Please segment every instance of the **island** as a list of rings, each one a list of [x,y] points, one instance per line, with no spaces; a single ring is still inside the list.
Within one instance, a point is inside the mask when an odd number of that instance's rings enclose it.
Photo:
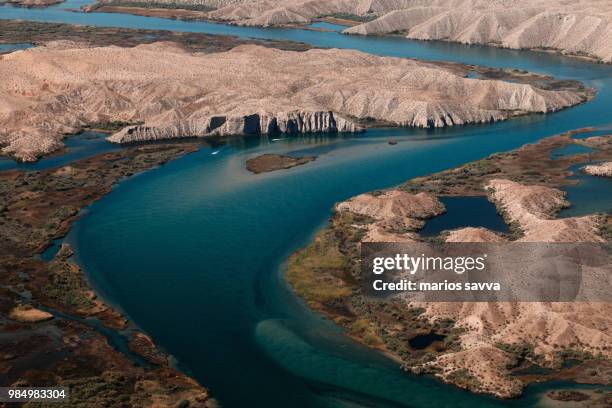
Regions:
[[[265,172],[278,171],[276,170],[288,169],[293,167],[300,166],[315,160],[317,156],[310,156],[294,157],[276,154],[264,154],[253,158],[248,159],[246,162],[246,168],[253,173],[257,174]]]
[[[312,48],[309,44],[299,42],[282,40],[262,40],[242,38],[224,35],[215,35],[196,32],[181,32],[162,30],[109,27],[100,27],[88,25],[77,25],[61,23],[27,21],[17,20],[3,20],[0,32],[0,44],[25,43],[40,46],[59,41],[68,41],[78,43],[85,43],[91,46],[107,46],[114,45],[124,47],[133,47],[138,45],[159,42],[173,42],[187,50],[207,53],[227,51],[239,45],[253,44],[285,50],[302,51]]]

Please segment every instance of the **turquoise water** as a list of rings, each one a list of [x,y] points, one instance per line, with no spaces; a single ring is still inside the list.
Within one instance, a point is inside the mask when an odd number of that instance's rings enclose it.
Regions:
[[[76,135],[65,138],[64,143],[67,151],[61,154],[53,155],[45,157],[38,161],[33,163],[19,163],[12,159],[4,157],[0,157],[0,171],[12,169],[17,169],[31,171],[41,170],[63,166],[71,162],[103,153],[119,149],[120,147],[105,140],[108,135],[94,132],[83,132]]]
[[[360,407],[464,407],[533,406],[550,385],[532,386],[521,400],[501,401],[464,392],[431,379],[404,374],[394,362],[345,338],[337,327],[311,311],[289,291],[281,275],[286,256],[307,243],[328,218],[334,203],[359,193],[396,185],[410,178],[441,170],[581,126],[604,126],[612,124],[609,108],[612,104],[612,68],[551,55],[435,42],[418,42],[395,38],[343,36],[337,33],[294,29],[260,29],[102,13],[81,14],[62,11],[85,2],[73,1],[44,10],[0,7],[0,18],[8,18],[189,31],[302,41],[315,45],[358,49],[376,54],[519,68],[582,80],[600,90],[593,102],[550,115],[535,115],[486,126],[473,126],[436,130],[378,129],[356,137],[300,137],[271,141],[266,138],[230,139],[223,148],[204,149],[119,184],[113,192],[91,206],[67,238],[75,245],[80,262],[101,295],[124,312],[176,359],[178,366],[210,388],[224,407]],[[263,153],[319,154],[317,161],[285,171],[254,175],[244,169],[246,159]],[[400,143],[392,146],[387,143],[390,138]]]
[[[265,141],[235,142],[215,154],[207,148],[120,184],[113,193],[93,205],[73,231],[79,258],[103,296],[121,307],[134,321],[177,359],[180,367],[210,387],[224,406],[243,406],[246,402],[259,407],[341,406],[348,401],[361,406],[468,407],[511,405],[530,406],[536,398],[535,392],[517,402],[503,402],[457,390],[429,379],[405,375],[397,366],[345,339],[336,327],[310,311],[287,290],[279,270],[290,252],[306,244],[329,215],[334,203],[358,193],[397,184],[408,178],[458,164],[537,139],[527,132],[498,132],[496,138],[473,127],[474,136],[464,128],[445,132],[375,131],[357,138],[300,138],[271,143]],[[249,157],[266,152],[293,154],[306,151],[321,156],[314,162],[291,170],[255,176],[245,171],[244,163]],[[391,136],[400,143],[392,147],[386,142]]]
[[[605,177],[592,176],[585,173],[579,169],[586,164],[580,164],[570,168],[575,174],[569,178],[578,182],[577,184],[568,186],[563,189],[567,192],[567,200],[571,203],[570,207],[561,211],[559,217],[568,217],[581,216],[591,214],[598,212],[605,213],[612,213],[612,179]]]
[[[476,227],[482,227],[499,232],[508,232],[509,228],[498,213],[494,204],[488,201],[486,197],[443,197],[439,200],[446,206],[446,213],[428,220],[427,220],[423,229],[419,233],[424,236],[434,236],[445,230],[449,230],[461,228],[469,226]]]
[[[32,47],[32,44],[24,43],[15,43],[11,44],[0,44],[0,54],[6,53],[7,52],[11,52],[16,50],[20,50],[30,48]]]
[[[537,52],[509,50],[480,46],[468,46],[439,41],[431,41],[425,42],[409,40],[398,37],[379,37],[349,36],[336,32],[322,32],[310,30],[270,28],[244,27],[197,21],[185,21],[111,13],[90,13],[70,12],[65,9],[77,9],[83,5],[89,4],[92,0],[69,0],[63,3],[43,9],[0,6],[0,19],[18,19],[34,21],[60,22],[101,26],[168,30],[190,32],[199,32],[265,39],[301,41],[317,46],[356,49],[378,55],[464,62],[495,67],[512,67],[550,74],[560,78],[573,78],[590,79],[595,81],[609,79],[610,67]]]

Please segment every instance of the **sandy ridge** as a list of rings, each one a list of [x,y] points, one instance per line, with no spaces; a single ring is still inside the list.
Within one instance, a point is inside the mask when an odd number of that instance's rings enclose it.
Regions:
[[[409,38],[424,40],[442,40],[473,44],[493,45],[517,49],[553,49],[568,54],[589,57],[606,62],[612,62],[612,3],[605,0],[582,0],[576,1],[548,0],[537,2],[525,0],[315,0],[263,0],[259,1],[247,1],[220,8],[209,13],[209,18],[244,25],[267,26],[310,23],[315,17],[338,14],[378,17],[373,20],[344,30],[348,34],[378,34],[401,33]]]
[[[444,381],[478,392],[488,393],[507,398],[521,395],[524,384],[519,377],[511,376],[508,368],[516,364],[515,355],[510,350],[527,346],[539,358],[538,365],[545,367],[557,367],[563,351],[591,354],[606,359],[612,358],[612,337],[610,333],[612,304],[600,302],[466,302],[408,302],[407,307],[425,309],[424,315],[432,324],[443,319],[453,319],[455,327],[463,331],[459,338],[461,349],[444,353],[425,363],[405,365],[407,369],[417,373],[430,372]],[[604,243],[600,228],[607,221],[605,216],[595,214],[581,217],[557,218],[558,211],[570,205],[563,191],[549,186],[513,181],[500,175],[496,178],[490,178],[482,187],[508,223],[521,233],[514,237],[504,236],[484,228],[468,227],[454,230],[444,237],[446,242],[580,242]],[[356,226],[364,231],[362,242],[412,242],[421,240],[417,231],[423,226],[410,222],[418,217],[427,218],[439,214],[441,204],[433,194],[421,192],[414,194],[398,189],[391,189],[381,193],[359,195],[336,205],[337,216],[345,212],[371,217],[369,221]],[[585,145],[607,149],[610,136],[584,139]],[[524,147],[514,158],[529,150]],[[397,233],[398,226],[409,232]]]
[[[0,143],[3,153],[27,161],[61,148],[63,135],[75,132],[88,124],[116,121],[141,124],[124,128],[109,139],[118,143],[208,135],[361,131],[359,120],[378,120],[402,126],[435,127],[491,122],[530,112],[546,113],[577,104],[585,100],[585,96],[566,90],[552,91],[540,89],[532,85],[490,80],[467,79],[449,70],[412,60],[378,57],[354,51],[313,49],[305,52],[293,52],[248,45],[237,47],[227,52],[210,54],[188,52],[172,43],[156,43],[127,48],[112,46],[95,48],[69,42],[56,42],[45,46],[3,55],[0,63]]]

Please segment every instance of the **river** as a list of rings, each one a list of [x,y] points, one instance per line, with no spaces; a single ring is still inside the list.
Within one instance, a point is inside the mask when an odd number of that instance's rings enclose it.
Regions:
[[[177,366],[207,386],[224,407],[462,407],[535,406],[550,384],[531,386],[520,400],[505,401],[471,394],[426,377],[409,376],[386,358],[347,339],[335,325],[309,310],[287,287],[281,272],[288,255],[307,243],[327,221],[334,203],[363,192],[396,185],[412,177],[438,171],[562,132],[585,126],[609,126],[612,122],[612,67],[541,53],[436,42],[421,42],[389,37],[360,37],[300,29],[259,29],[116,14],[67,12],[63,9],[88,3],[74,0],[46,9],[0,8],[0,18],[227,34],[236,36],[302,41],[317,46],[351,48],[375,54],[461,62],[498,67],[512,67],[583,81],[599,90],[593,101],[555,114],[527,116],[496,124],[433,130],[401,129],[378,129],[356,136],[325,137],[310,135],[279,140],[231,138],[224,147],[207,148],[120,183],[111,193],[88,208],[85,216],[76,223],[68,239],[75,246],[78,259],[98,292],[110,303],[120,309],[175,359]],[[317,161],[286,171],[253,176],[244,169],[245,159],[262,153],[319,154]]]

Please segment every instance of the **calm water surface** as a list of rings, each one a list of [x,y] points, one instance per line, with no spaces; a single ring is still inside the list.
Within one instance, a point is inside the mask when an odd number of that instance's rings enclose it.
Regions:
[[[445,230],[451,230],[470,226],[473,227],[482,227],[499,232],[509,232],[509,228],[501,216],[497,212],[496,206],[485,197],[442,197],[440,200],[446,208],[446,213],[428,220],[427,220],[423,229],[419,233],[424,236],[435,236]]]
[[[551,159],[555,159],[566,156],[571,156],[573,155],[589,153],[594,150],[589,147],[585,146],[576,144],[568,144],[568,145],[555,149],[551,153]]]
[[[26,43],[15,43],[11,44],[0,44],[0,54],[11,52],[16,50],[20,50],[30,48],[32,47],[32,44]]]
[[[104,139],[109,135],[93,132],[84,132],[64,139],[65,151],[60,154],[56,154],[44,157],[39,161],[32,163],[19,163],[10,158],[0,157],[0,170],[18,169],[30,171],[35,171],[58,167],[65,165],[71,162],[107,152],[120,149],[119,145],[111,143]]]
[[[567,200],[571,203],[570,207],[561,211],[559,217],[569,217],[582,216],[599,212],[612,213],[612,179],[605,177],[594,176],[584,173],[579,169],[585,165],[581,164],[570,168],[575,174],[569,178],[575,180],[577,184],[568,186],[563,189],[567,192]]]
[[[65,4],[42,10],[0,7],[0,18],[9,18],[227,34],[249,37],[303,41],[314,45],[357,49],[375,54],[521,68],[565,78],[579,79],[599,89],[598,96],[590,103],[550,115],[535,115],[488,126],[472,126],[441,130],[375,130],[356,137],[302,137],[271,141],[267,139],[231,139],[225,147],[213,150],[207,148],[119,184],[112,193],[90,207],[68,238],[77,248],[79,259],[99,293],[119,308],[177,359],[177,365],[207,386],[224,407],[450,407],[534,406],[550,385],[532,386],[521,400],[501,401],[468,393],[426,378],[407,375],[389,360],[346,339],[334,325],[310,311],[290,293],[282,277],[283,263],[291,252],[304,245],[326,221],[335,202],[366,191],[393,186],[415,176],[431,173],[578,127],[611,125],[612,67],[536,53],[389,38],[348,37],[335,32],[289,29],[260,29],[102,13],[81,14],[63,11],[64,7],[77,7],[85,2],[70,0]],[[315,162],[286,171],[253,176],[244,169],[245,159],[266,152],[321,155]],[[391,138],[400,142],[393,147],[386,142]]]

